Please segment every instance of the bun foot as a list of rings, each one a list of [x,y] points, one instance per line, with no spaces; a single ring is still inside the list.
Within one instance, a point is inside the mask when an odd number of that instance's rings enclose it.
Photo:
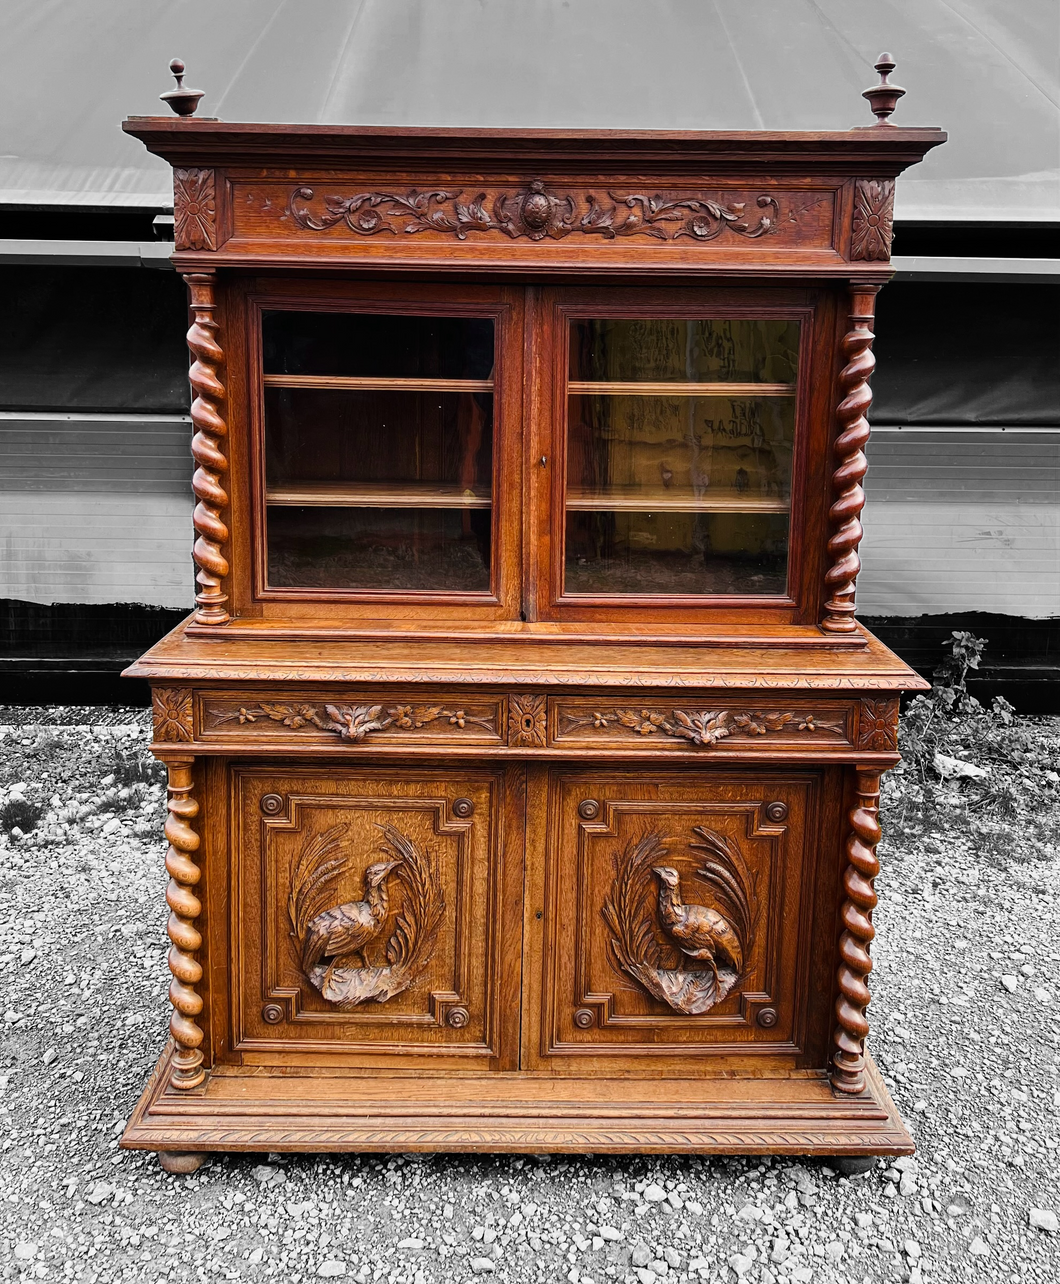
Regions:
[[[208,1157],[206,1153],[200,1152],[180,1152],[160,1151],[158,1155],[159,1164],[165,1172],[173,1174],[192,1174],[200,1168]]]
[[[827,1159],[826,1163],[841,1175],[849,1177],[864,1174],[875,1168],[878,1162],[878,1156],[872,1155],[863,1155],[861,1156],[838,1156]]]

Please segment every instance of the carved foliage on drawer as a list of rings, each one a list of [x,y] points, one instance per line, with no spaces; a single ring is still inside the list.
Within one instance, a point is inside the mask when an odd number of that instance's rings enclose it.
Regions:
[[[782,206],[768,193],[722,195],[717,194],[682,197],[650,191],[616,195],[604,190],[585,192],[555,188],[535,179],[523,188],[470,195],[458,190],[368,190],[339,194],[321,193],[304,185],[293,190],[287,208],[296,226],[318,232],[341,225],[358,235],[440,233],[465,241],[470,235],[499,233],[512,239],[559,240],[571,235],[596,235],[606,240],[639,235],[663,241],[685,238],[708,242],[727,232],[735,237],[753,239],[779,232]]]
[[[814,786],[809,777],[771,776],[706,781],[666,776],[609,779],[578,774],[563,781],[559,803],[559,835],[549,855],[545,913],[549,980],[542,1048],[543,1055],[635,1052],[639,1055],[706,1052],[790,1043],[797,1038],[796,978],[804,968],[808,901],[804,896],[804,828]]]
[[[842,748],[849,745],[846,708],[829,706],[795,709],[771,708],[672,706],[619,706],[595,701],[553,700],[553,734],[555,743],[629,745],[635,738],[658,747],[709,750],[726,741],[752,745],[781,740],[787,745],[816,749],[824,745]]]
[[[242,945],[241,996],[243,1047],[325,1045],[337,1051],[384,1052],[409,1043],[440,1054],[459,1048],[488,1052],[495,1023],[487,987],[498,927],[488,908],[495,901],[498,860],[491,818],[495,783],[490,775],[441,777],[406,771],[373,771],[372,775],[313,769],[282,774],[251,768],[236,770],[242,827],[237,900]]]
[[[503,702],[500,698],[463,700],[440,697],[432,701],[407,702],[362,698],[352,702],[320,702],[289,699],[249,701],[211,699],[205,705],[203,722],[206,736],[280,734],[293,740],[313,737],[319,741],[326,736],[354,745],[369,741],[468,741],[474,743],[503,743],[505,727]]]

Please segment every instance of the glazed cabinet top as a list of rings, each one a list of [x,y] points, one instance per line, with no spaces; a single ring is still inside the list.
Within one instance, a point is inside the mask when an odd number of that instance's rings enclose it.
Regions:
[[[174,165],[175,263],[191,284],[198,608],[179,645],[222,636],[231,647],[287,640],[291,660],[309,662],[313,640],[376,641],[406,633],[419,646],[470,647],[462,662],[471,671],[481,644],[560,643],[598,648],[586,672],[609,669],[607,646],[792,648],[862,651],[868,669],[878,664],[853,618],[874,292],[888,277],[894,178],[946,135],[885,124],[895,95],[879,87],[869,93],[878,126],[822,133],[480,131],[238,125],[200,119],[130,118],[123,127]]]

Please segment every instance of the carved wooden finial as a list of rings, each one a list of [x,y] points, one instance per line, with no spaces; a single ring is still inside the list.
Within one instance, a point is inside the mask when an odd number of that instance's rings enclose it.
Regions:
[[[204,95],[204,91],[186,88],[183,83],[185,65],[181,59],[175,57],[170,64],[170,69],[175,78],[177,87],[160,95],[160,99],[168,104],[174,112],[180,116],[190,116],[194,114],[198,106],[199,101]]]
[[[888,80],[889,74],[894,71],[896,65],[890,53],[885,52],[880,54],[879,58],[875,65],[875,69],[881,76],[880,84],[864,91],[863,96],[868,100],[873,111],[877,117],[876,126],[891,126],[892,122],[887,119],[893,112],[899,98],[906,93],[905,89],[892,84]]]

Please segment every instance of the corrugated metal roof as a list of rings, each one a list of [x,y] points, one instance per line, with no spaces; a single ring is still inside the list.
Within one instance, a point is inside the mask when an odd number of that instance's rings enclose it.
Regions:
[[[171,203],[166,167],[118,129],[124,115],[159,112],[169,58],[184,58],[190,85],[207,90],[200,111],[229,120],[434,126],[689,129],[836,129],[872,122],[860,92],[876,78],[870,66],[884,47],[899,60],[895,80],[909,91],[895,113],[895,124],[944,126],[951,139],[899,183],[898,217],[907,219],[1060,220],[1060,118],[1057,55],[1060,14],[1054,0],[793,0],[551,0],[149,0],[6,0],[4,17],[5,65],[0,82],[0,118],[5,122],[0,160],[0,203],[162,206]]]

